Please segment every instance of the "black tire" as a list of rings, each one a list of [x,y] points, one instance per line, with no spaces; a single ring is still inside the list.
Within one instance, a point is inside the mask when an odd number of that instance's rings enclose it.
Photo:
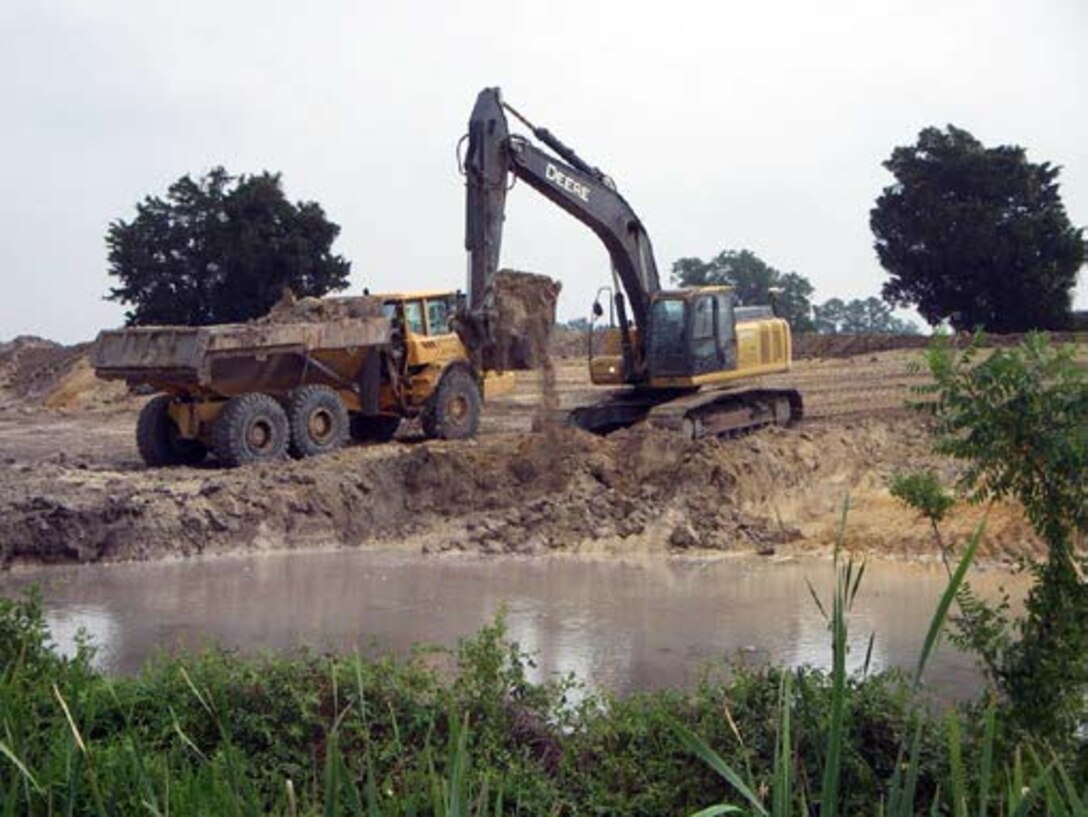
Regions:
[[[349,423],[347,410],[339,396],[330,388],[320,385],[308,385],[297,388],[290,394],[286,408],[290,434],[289,451],[292,456],[299,458],[314,456],[330,452],[342,446],[348,435]]]
[[[171,395],[163,394],[152,398],[142,409],[137,422],[136,437],[137,447],[142,458],[148,466],[157,467],[180,465],[195,465],[204,460],[207,454],[207,447],[198,440],[182,438],[174,421],[167,412],[174,399]]]
[[[392,440],[401,422],[401,417],[391,415],[369,416],[358,414],[352,414],[350,420],[350,432],[353,439],[358,442],[387,442]]]
[[[480,393],[474,378],[465,369],[455,368],[446,372],[433,395],[426,405],[421,417],[421,424],[427,437],[451,440],[472,438],[477,433],[481,407]]]
[[[280,403],[270,396],[259,393],[249,393],[231,398],[216,420],[212,429],[213,449],[220,462],[229,468],[251,463],[281,459],[285,456],[289,435],[287,415]]]

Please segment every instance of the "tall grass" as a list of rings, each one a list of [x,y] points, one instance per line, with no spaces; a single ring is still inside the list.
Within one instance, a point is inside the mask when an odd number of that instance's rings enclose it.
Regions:
[[[926,667],[940,639],[950,609],[965,580],[982,535],[981,523],[970,539],[934,611],[909,685],[914,696],[909,715],[910,731],[901,736],[892,773],[878,802],[872,803],[872,813],[887,817],[909,817],[916,814],[951,814],[956,817],[1045,813],[1056,815],[1088,815],[1087,800],[1056,757],[1044,763],[1040,750],[1030,743],[1014,747],[1012,758],[1003,761],[1000,775],[994,776],[994,751],[997,729],[996,710],[992,700],[986,709],[974,773],[969,776],[965,767],[962,740],[963,727],[957,714],[949,714],[945,722],[946,754],[942,770],[944,779],[926,799],[919,791],[919,781],[925,772],[923,757],[925,732],[938,726],[918,697]],[[787,673],[783,675],[779,697],[774,761],[768,779],[762,781],[740,774],[695,733],[678,722],[671,727],[689,751],[717,773],[736,795],[735,803],[721,803],[695,812],[699,816],[743,812],[738,802],[762,817],[782,817],[811,814],[810,799],[821,817],[834,817],[841,813],[842,754],[845,748],[844,724],[851,706],[846,667],[848,616],[860,588],[866,565],[841,556],[848,506],[846,502],[833,558],[836,579],[828,618],[832,652],[830,717],[826,734],[820,791],[810,795],[799,773],[798,757],[792,752],[791,713],[796,704]],[[810,585],[814,600],[822,612],[826,609]],[[969,780],[976,781],[972,792]]]

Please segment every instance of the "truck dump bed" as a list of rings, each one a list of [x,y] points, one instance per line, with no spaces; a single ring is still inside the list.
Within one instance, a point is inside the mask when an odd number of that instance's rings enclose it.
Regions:
[[[311,372],[320,381],[353,380],[367,351],[390,343],[391,321],[380,314],[380,304],[368,298],[305,299],[250,323],[199,327],[155,326],[101,331],[91,352],[91,363],[99,377],[155,386],[169,390],[191,390],[228,396],[254,390],[274,392],[289,389],[309,380]]]

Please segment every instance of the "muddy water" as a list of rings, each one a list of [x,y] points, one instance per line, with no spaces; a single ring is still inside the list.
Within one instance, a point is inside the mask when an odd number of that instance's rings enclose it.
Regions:
[[[23,571],[0,578],[0,593],[9,594],[32,582],[41,582],[52,631],[61,648],[70,648],[78,628],[85,628],[100,648],[98,664],[109,673],[131,673],[157,650],[196,647],[214,642],[247,650],[281,650],[300,645],[338,650],[407,650],[413,643],[454,644],[505,607],[511,636],[537,657],[537,678],[571,672],[592,686],[623,692],[692,683],[709,660],[720,659],[827,667],[830,659],[829,636],[806,580],[827,600],[832,580],[832,564],[822,560],[595,561],[561,558],[425,558],[403,552],[338,551],[270,554],[158,563],[61,567]],[[850,620],[853,667],[861,664],[871,632],[876,632],[871,667],[912,667],[945,580],[943,567],[877,561],[869,565]],[[941,646],[926,675],[931,689],[944,700],[970,696],[980,681],[970,659]],[[971,581],[981,595],[992,596],[1002,584],[1017,598],[1024,592],[1024,579],[997,571],[976,573]]]

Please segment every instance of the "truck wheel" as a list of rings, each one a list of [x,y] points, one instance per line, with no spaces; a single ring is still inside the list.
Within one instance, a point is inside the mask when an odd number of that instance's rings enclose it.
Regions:
[[[456,368],[447,372],[442,378],[435,393],[428,402],[421,416],[422,428],[428,437],[446,439],[465,439],[473,437],[478,430],[481,402],[478,386],[472,376],[464,369]]]
[[[169,414],[169,408],[174,399],[172,395],[164,394],[155,397],[146,404],[139,415],[136,432],[137,447],[142,458],[148,466],[157,467],[176,465],[195,465],[203,461],[207,453],[205,445],[198,440],[182,438],[174,421]]]
[[[287,405],[287,415],[290,432],[289,450],[292,456],[299,458],[313,456],[333,451],[342,445],[348,434],[349,423],[347,410],[339,396],[329,387],[318,385],[307,385],[295,389],[290,395]]]
[[[387,442],[392,440],[401,422],[401,417],[389,415],[371,416],[366,416],[359,414],[353,414],[350,419],[350,432],[353,439],[358,442]]]
[[[283,408],[273,397],[260,393],[248,393],[230,399],[214,424],[212,432],[214,452],[219,460],[228,467],[283,458],[286,452],[289,434],[287,416]]]

